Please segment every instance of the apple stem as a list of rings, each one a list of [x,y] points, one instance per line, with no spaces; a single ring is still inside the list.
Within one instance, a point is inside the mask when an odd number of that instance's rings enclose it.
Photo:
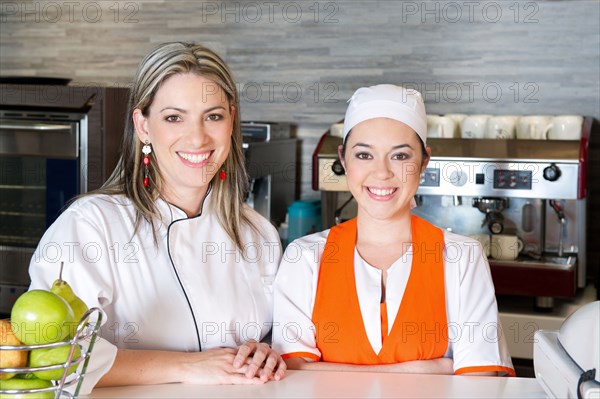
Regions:
[[[62,260],[61,262],[59,274],[59,280],[63,281],[62,280],[62,274],[64,263]]]

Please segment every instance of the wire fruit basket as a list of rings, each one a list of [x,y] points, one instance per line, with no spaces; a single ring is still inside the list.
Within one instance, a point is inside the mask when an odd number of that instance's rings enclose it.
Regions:
[[[20,389],[0,389],[0,398],[26,398],[30,397],[35,398],[74,398],[78,397],[79,393],[87,368],[93,347],[97,337],[102,321],[102,312],[99,308],[95,307],[88,310],[82,317],[78,324],[73,339],[47,344],[10,346],[6,345],[0,345],[0,351],[29,351],[39,349],[49,349],[61,347],[70,347],[66,362],[36,367],[0,368],[0,373],[6,373],[30,376],[34,373],[58,370],[63,370],[61,379],[51,380],[52,385],[44,388]],[[66,389],[74,386],[73,392]],[[79,349],[79,356],[76,355]]]

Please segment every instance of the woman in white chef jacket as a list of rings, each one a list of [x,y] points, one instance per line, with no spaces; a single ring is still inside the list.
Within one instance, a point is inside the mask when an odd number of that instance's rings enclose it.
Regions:
[[[411,204],[430,156],[430,150],[426,145],[427,124],[424,103],[419,92],[392,85],[379,85],[357,90],[351,98],[344,120],[344,140],[338,152],[345,170],[349,188],[358,205],[357,217],[323,232],[303,237],[290,244],[283,256],[275,284],[273,347],[280,352],[291,369],[352,370],[416,373],[509,375],[514,372],[498,320],[497,307],[488,264],[479,242],[441,229],[411,214]]]
[[[81,197],[65,210],[43,236],[30,265],[31,289],[48,289],[57,276],[61,261],[65,263],[63,277],[88,306],[102,308],[106,315],[99,342],[95,346],[84,384],[84,392],[96,386],[153,384],[177,382],[205,384],[254,384],[283,378],[286,367],[280,356],[266,344],[260,342],[270,330],[272,321],[272,284],[281,255],[279,238],[272,224],[242,202],[247,179],[242,149],[238,93],[229,69],[218,55],[203,46],[183,43],[166,43],[151,51],[139,64],[131,92],[122,154],[114,173],[99,191]]]

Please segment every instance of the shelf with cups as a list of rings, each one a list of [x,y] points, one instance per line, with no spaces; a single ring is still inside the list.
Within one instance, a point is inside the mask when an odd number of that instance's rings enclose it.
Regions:
[[[27,367],[6,367],[0,368],[0,375],[11,377],[2,379],[0,386],[0,397],[15,398],[26,398],[30,397],[41,398],[53,398],[57,399],[62,397],[73,398],[78,397],[88,366],[89,361],[102,321],[102,311],[98,308],[91,308],[84,314],[79,322],[71,339],[51,343],[32,345],[0,345],[0,351],[7,353],[11,351],[27,352],[31,358],[31,351],[42,350],[51,350],[59,348],[65,348],[64,353],[66,357],[60,360],[54,359],[43,365],[32,366],[28,363]],[[13,376],[20,376],[19,381],[26,381],[27,387],[18,387],[10,383]]]
[[[526,115],[522,116],[510,115],[499,115],[477,114],[473,115],[461,114],[447,114],[443,115],[428,115],[427,119],[428,125],[428,138],[463,139],[510,139],[533,140],[560,140],[575,141],[580,140],[584,117],[577,115]]]

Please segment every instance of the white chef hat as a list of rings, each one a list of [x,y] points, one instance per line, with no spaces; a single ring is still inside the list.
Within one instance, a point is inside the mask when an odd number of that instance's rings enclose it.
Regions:
[[[425,107],[421,94],[416,90],[389,84],[382,84],[374,86],[359,88],[348,101],[350,103],[347,109],[345,116],[343,130],[343,139],[345,141],[348,134],[353,127],[362,122],[371,119],[381,117],[393,119],[404,123],[413,129],[425,144],[427,136],[427,121]]]

